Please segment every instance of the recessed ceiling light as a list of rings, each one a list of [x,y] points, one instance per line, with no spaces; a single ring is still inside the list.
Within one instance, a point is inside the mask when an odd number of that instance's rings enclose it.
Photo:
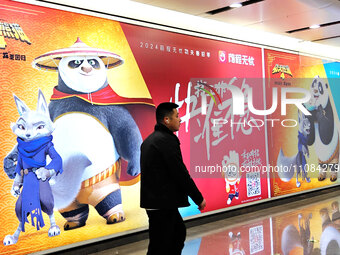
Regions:
[[[233,3],[235,4],[231,4],[230,7],[233,8],[238,8],[242,7],[242,4],[240,3]]]
[[[320,25],[319,24],[315,24],[313,25],[312,25],[308,28],[313,29],[320,28]]]

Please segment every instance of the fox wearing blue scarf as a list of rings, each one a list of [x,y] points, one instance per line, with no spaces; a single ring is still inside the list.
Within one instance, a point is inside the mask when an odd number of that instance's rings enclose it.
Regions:
[[[299,178],[300,174],[303,180],[307,181],[305,182],[310,184],[311,180],[307,175],[306,166],[307,164],[306,157],[309,157],[308,141],[308,137],[310,134],[311,124],[308,118],[300,111],[298,111],[298,120],[299,124],[298,137],[297,135],[298,141],[298,153],[291,157],[286,157],[283,152],[282,147],[279,153],[277,161],[277,165],[282,170],[277,172],[281,180],[285,182],[289,182],[292,178],[296,171],[296,186],[298,189],[301,185],[301,181],[300,183]]]
[[[42,92],[39,89],[38,102],[38,106],[36,111],[31,111],[24,102],[14,95],[15,102],[20,116],[16,123],[11,124],[12,131],[17,135],[18,158],[15,173],[16,173],[11,192],[15,197],[18,197],[15,208],[16,214],[19,221],[19,226],[13,235],[7,235],[3,241],[4,245],[11,245],[17,243],[20,233],[25,231],[25,223],[29,222],[28,218],[30,214],[31,223],[38,230],[44,226],[44,222],[42,212],[45,212],[49,216],[51,226],[48,232],[49,237],[60,235],[60,229],[56,224],[53,211],[54,205],[54,200],[49,181],[52,176],[62,173],[62,159],[54,148],[52,141],[52,133],[54,129],[53,122],[51,121],[46,101]],[[45,163],[48,155],[51,160],[49,164]]]

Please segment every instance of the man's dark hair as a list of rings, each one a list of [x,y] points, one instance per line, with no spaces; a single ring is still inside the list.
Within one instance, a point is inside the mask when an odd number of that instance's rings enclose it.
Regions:
[[[162,122],[164,118],[165,117],[169,116],[173,113],[173,109],[175,109],[179,106],[177,104],[170,102],[166,102],[159,104],[156,110],[156,119],[157,123],[162,123]]]

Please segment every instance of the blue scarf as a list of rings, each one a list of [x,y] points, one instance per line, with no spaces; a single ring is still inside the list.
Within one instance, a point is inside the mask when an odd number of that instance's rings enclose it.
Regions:
[[[52,141],[52,135],[46,137],[42,137],[31,141],[25,141],[18,137],[17,139],[18,145],[18,150],[21,158],[25,163],[29,165],[29,167],[33,167],[38,168],[46,165],[46,159],[45,159],[41,162],[37,162],[37,161],[33,159],[35,155],[45,148],[48,143]]]
[[[300,151],[302,150],[302,146],[304,145],[307,146],[307,137],[305,137],[299,130],[298,132],[298,150]]]
[[[35,217],[36,219],[36,226],[38,230],[45,225],[43,219],[41,209],[39,187],[39,181],[36,176],[34,172],[30,171],[27,175],[24,175],[23,187],[21,195],[22,199],[22,231],[25,232],[25,222],[29,222],[27,218],[28,214],[31,214],[31,220],[32,226],[35,226]],[[18,144],[18,151],[21,159],[28,165],[28,169],[37,168],[42,167],[46,165],[46,157],[43,158],[43,161],[38,161],[34,159],[34,156],[46,147],[52,140],[52,135],[47,137],[41,137],[41,138],[26,142],[19,138],[17,138]]]

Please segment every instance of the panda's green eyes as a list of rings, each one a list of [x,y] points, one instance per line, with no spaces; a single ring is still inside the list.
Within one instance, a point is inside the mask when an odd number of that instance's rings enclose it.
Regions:
[[[84,60],[73,60],[68,63],[68,66],[73,69],[77,68],[83,64]],[[88,59],[87,61],[89,65],[93,66],[92,67],[96,69],[100,69],[100,65],[98,61],[95,59]]]
[[[75,69],[73,68],[78,68],[83,62],[83,60],[73,60],[69,62],[68,65],[70,68]]]
[[[100,68],[100,66],[99,62],[95,59],[89,59],[88,62],[93,68],[98,69]]]

